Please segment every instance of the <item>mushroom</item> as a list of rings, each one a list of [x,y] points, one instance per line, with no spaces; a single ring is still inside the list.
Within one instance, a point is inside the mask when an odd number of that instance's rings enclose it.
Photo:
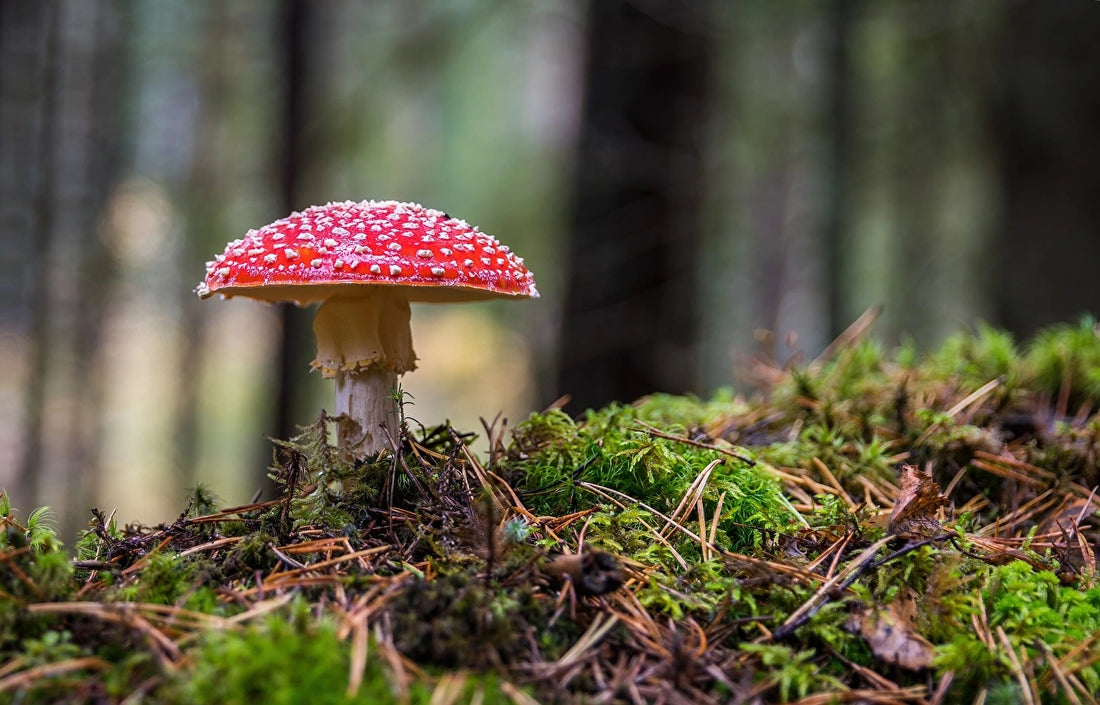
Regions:
[[[532,274],[509,248],[464,221],[417,204],[392,201],[346,201],[311,207],[248,233],[207,264],[205,280],[195,289],[198,296],[244,296],[269,302],[290,301],[302,306],[321,301],[313,324],[318,354],[311,364],[327,378],[336,378],[336,413],[346,416],[338,426],[338,443],[364,458],[386,448],[382,424],[398,415],[397,377],[416,368],[410,325],[410,301],[450,302],[482,300],[497,297],[539,297]]]

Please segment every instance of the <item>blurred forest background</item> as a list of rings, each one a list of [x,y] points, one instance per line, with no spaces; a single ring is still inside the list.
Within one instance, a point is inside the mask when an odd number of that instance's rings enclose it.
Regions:
[[[513,422],[568,393],[570,412],[659,390],[706,394],[736,381],[737,360],[747,354],[812,355],[870,305],[885,305],[874,333],[890,344],[909,338],[925,348],[982,318],[1024,336],[1039,326],[1100,309],[1100,3],[1088,1],[720,0],[278,0],[3,0],[0,4],[0,299],[0,481],[23,511],[48,503],[69,538],[95,503],[125,521],[166,522],[181,510],[188,487],[202,481],[229,504],[245,503],[261,486],[271,447],[261,434],[286,436],[331,404],[331,386],[309,372],[311,312],[241,300],[200,302],[193,293],[206,261],[246,231],[314,203],[371,198],[419,201],[475,223],[525,256],[543,293],[542,300],[414,309],[412,324],[422,368],[404,379],[414,419],[474,430],[501,411]]]

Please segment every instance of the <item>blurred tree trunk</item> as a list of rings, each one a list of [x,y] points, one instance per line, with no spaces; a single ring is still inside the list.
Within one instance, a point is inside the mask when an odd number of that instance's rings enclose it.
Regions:
[[[118,72],[122,35],[120,2],[87,3],[72,0],[50,3],[4,4],[5,51],[26,51],[25,62],[15,61],[37,83],[24,99],[38,105],[38,117],[25,135],[32,158],[20,162],[32,196],[28,201],[32,208],[17,231],[27,238],[30,352],[24,411],[24,451],[18,479],[34,505],[46,495],[62,499],[60,522],[63,535],[71,535],[85,510],[88,497],[98,478],[101,390],[92,371],[99,343],[109,260],[97,235],[98,215],[112,185],[120,134],[118,121],[107,118],[114,113],[121,77]],[[19,38],[6,36],[8,31],[21,31]]]
[[[282,152],[279,159],[281,200],[284,214],[304,208],[306,204],[300,203],[307,153],[304,131],[305,86],[307,78],[307,37],[314,9],[307,0],[284,0],[281,11],[279,43],[284,62],[283,71]],[[282,333],[278,361],[278,373],[276,403],[276,437],[285,439],[297,435],[299,426],[311,421],[301,416],[304,406],[305,387],[304,382],[310,369],[309,364],[314,355],[311,317],[308,310],[284,302],[281,306]]]
[[[5,117],[2,141],[5,160],[24,165],[19,179],[15,170],[4,169],[0,201],[0,221],[7,236],[16,235],[18,240],[4,248],[4,282],[21,282],[20,292],[3,292],[6,300],[19,301],[13,317],[27,338],[26,371],[22,393],[21,455],[15,477],[16,500],[36,507],[41,500],[44,413],[50,344],[50,313],[46,262],[51,249],[52,224],[50,203],[57,124],[54,100],[58,69],[57,53],[58,11],[55,3],[1,3],[0,8],[0,65],[3,77],[0,103]]]
[[[226,105],[231,89],[231,74],[225,70],[228,59],[227,44],[235,40],[230,9],[222,2],[210,6],[197,41],[201,47],[198,63],[198,115],[194,122],[194,150],[184,192],[186,235],[181,242],[180,262],[183,273],[202,273],[205,260],[227,239],[224,216],[228,211],[231,186],[226,182],[224,156],[219,153],[218,127],[227,121]],[[201,357],[209,315],[201,309],[193,290],[180,286],[178,307],[182,332],[177,391],[179,428],[174,436],[174,468],[178,488],[192,488],[199,482],[198,454],[199,436],[199,387],[203,366]]]
[[[708,19],[709,3],[687,4],[669,1],[642,2],[604,0],[590,3],[588,15],[586,85],[573,199],[573,225],[566,270],[571,279],[564,307],[558,390],[572,395],[576,410],[659,391],[686,392],[696,384],[696,272],[707,104],[712,51]]]
[[[1023,336],[1048,323],[1073,319],[1085,312],[1100,313],[1100,288],[1096,283],[1100,244],[1100,122],[1100,47],[1097,3],[1053,3],[1033,0],[1013,4],[1008,8],[995,73],[1000,83],[989,114],[1001,159],[1003,213],[995,264],[995,305],[998,322]]]
[[[946,70],[939,62],[947,40],[939,36],[920,36],[917,30],[909,30],[913,33],[899,48],[904,79],[894,89],[890,98],[890,123],[896,132],[890,150],[889,186],[891,199],[890,208],[897,245],[889,266],[892,281],[887,295],[885,323],[888,339],[897,340],[907,336],[923,341],[932,341],[940,312],[935,305],[937,291],[932,290],[938,278],[936,233],[940,227],[938,208],[943,165],[948,160],[944,87]],[[901,12],[896,19],[902,27],[943,26],[942,18],[950,8],[943,4],[912,5],[909,12]]]
[[[828,114],[826,207],[823,250],[825,274],[823,285],[828,319],[825,333],[831,338],[835,338],[858,312],[847,310],[847,300],[852,288],[846,281],[846,272],[842,265],[848,241],[847,232],[850,225],[850,171],[852,167],[852,139],[854,115],[851,86],[853,80],[850,48],[852,19],[856,12],[856,0],[831,0],[828,13],[830,40],[828,55],[829,83],[826,97]]]

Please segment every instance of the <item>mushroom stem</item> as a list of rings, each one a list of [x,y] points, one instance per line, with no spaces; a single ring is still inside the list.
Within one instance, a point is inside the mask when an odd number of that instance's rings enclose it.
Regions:
[[[409,305],[406,295],[384,288],[348,295],[335,295],[323,302],[313,322],[318,348],[317,358],[312,363],[325,376],[336,380],[336,413],[349,417],[338,427],[338,444],[350,449],[359,457],[367,457],[387,448],[386,437],[380,426],[396,429],[399,422],[399,407],[395,394],[398,387],[398,376],[415,368],[415,354],[412,348]]]
[[[397,373],[376,366],[356,372],[338,372],[335,377],[336,390],[335,413],[346,415],[337,425],[337,441],[339,446],[353,450],[358,457],[365,457],[376,454],[387,447],[387,437],[382,425],[390,429],[396,429],[399,423],[399,408],[395,395],[398,383]]]

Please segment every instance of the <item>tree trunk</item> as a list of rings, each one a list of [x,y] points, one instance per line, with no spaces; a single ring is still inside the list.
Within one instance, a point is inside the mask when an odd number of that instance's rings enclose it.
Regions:
[[[590,3],[585,99],[574,188],[573,226],[566,270],[571,281],[564,305],[558,391],[572,395],[577,410],[616,400],[628,401],[652,391],[687,392],[697,383],[695,280],[698,247],[706,109],[712,49],[706,24],[709,3],[605,1]]]
[[[995,305],[998,322],[1022,337],[1051,322],[1074,319],[1085,312],[1100,313],[1100,287],[1096,286],[1097,264],[1100,260],[1100,125],[1100,52],[1096,3],[1055,3],[1033,0],[1009,6],[995,73],[1000,82],[998,96],[989,112],[1001,159],[1003,213],[995,264]]]
[[[303,120],[305,100],[307,33],[313,10],[308,0],[283,0],[280,30],[284,61],[283,72],[284,82],[282,128],[282,153],[280,157],[280,178],[281,200],[285,214],[306,206],[300,202],[306,154]],[[279,304],[282,332],[278,361],[276,407],[276,437],[285,439],[297,435],[299,426],[311,421],[301,416],[304,405],[304,381],[310,369],[309,363],[313,356],[310,312],[288,303]]]
[[[53,147],[56,143],[56,117],[54,93],[58,71],[56,52],[58,25],[58,10],[55,3],[4,3],[0,5],[0,64],[4,77],[1,99],[6,118],[1,138],[5,157],[27,166],[22,178],[8,178],[9,170],[4,170],[5,177],[0,192],[0,212],[5,233],[18,235],[18,252],[11,259],[11,279],[3,276],[3,281],[21,282],[15,316],[28,341],[24,355],[26,370],[22,392],[22,425],[19,435],[21,454],[12,489],[17,501],[36,507],[41,501],[44,412],[50,345],[50,316],[47,260],[51,247],[53,229],[51,208]]]
[[[855,0],[831,0],[828,14],[830,45],[828,54],[829,82],[826,98],[828,118],[827,197],[824,232],[824,292],[828,319],[825,333],[832,339],[844,330],[858,312],[849,311],[847,301],[851,288],[846,281],[846,271],[842,266],[848,239],[847,230],[850,224],[850,172],[852,165],[853,108],[851,91],[852,75],[850,44],[852,19],[855,14]]]

